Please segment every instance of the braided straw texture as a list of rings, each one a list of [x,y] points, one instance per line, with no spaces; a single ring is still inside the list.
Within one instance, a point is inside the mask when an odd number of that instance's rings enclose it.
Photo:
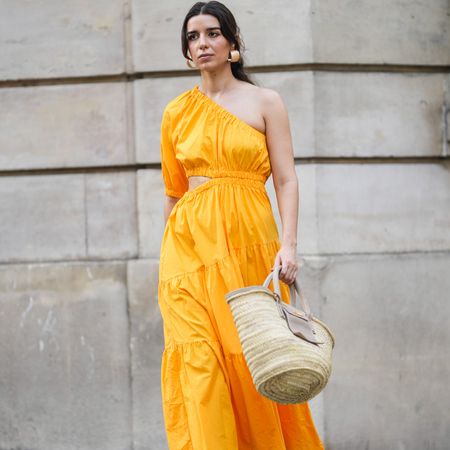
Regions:
[[[284,319],[280,317],[273,293],[267,288],[255,286],[237,290],[236,293],[231,292],[227,298],[238,332],[246,361],[257,390],[266,397],[278,403],[286,404],[306,402],[322,391],[326,385],[331,373],[331,355],[334,344],[333,334],[325,324],[313,317],[317,340],[325,343],[317,345],[310,343],[294,335],[289,329]]]

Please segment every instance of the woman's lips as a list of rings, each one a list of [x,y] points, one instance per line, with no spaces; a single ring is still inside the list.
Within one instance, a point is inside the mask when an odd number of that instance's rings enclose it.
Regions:
[[[208,58],[212,56],[214,56],[210,54],[207,54],[199,56],[199,59],[203,59]]]

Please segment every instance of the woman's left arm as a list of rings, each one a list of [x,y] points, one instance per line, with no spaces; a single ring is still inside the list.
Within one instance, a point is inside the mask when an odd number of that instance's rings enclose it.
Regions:
[[[298,269],[297,256],[297,234],[299,203],[298,181],[295,169],[292,141],[287,110],[281,97],[275,90],[263,89],[263,111],[266,127],[266,139],[271,165],[273,181],[276,194],[277,202],[282,224],[282,231],[281,246],[276,256],[274,266],[281,265],[280,279],[288,284],[292,284],[296,278]]]

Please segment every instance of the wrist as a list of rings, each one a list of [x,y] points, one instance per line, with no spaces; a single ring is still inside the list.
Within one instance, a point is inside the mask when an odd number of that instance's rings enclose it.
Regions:
[[[284,241],[284,239],[281,244],[284,247],[290,247],[288,248],[296,249],[297,247],[297,241],[295,240],[288,240]]]

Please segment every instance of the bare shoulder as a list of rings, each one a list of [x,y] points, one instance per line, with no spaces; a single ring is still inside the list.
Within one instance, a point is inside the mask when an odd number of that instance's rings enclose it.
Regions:
[[[247,97],[247,100],[251,100],[254,104],[258,104],[260,109],[265,113],[269,112],[274,109],[277,110],[284,109],[284,102],[280,94],[276,90],[268,88],[258,86],[250,84],[251,83],[242,82],[241,87],[241,93]]]
[[[239,86],[235,91],[234,96],[235,96],[236,114],[249,124],[262,132],[270,134],[272,129],[277,129],[284,126],[287,121],[287,110],[280,94],[275,90],[250,84],[242,81]]]
[[[284,102],[280,94],[275,90],[267,88],[260,87],[260,93],[261,103],[265,112],[268,112],[274,109],[279,111],[280,109],[284,109]]]
[[[281,97],[279,93],[276,90],[268,88],[262,87],[257,87],[260,96],[263,101],[269,101],[267,102],[274,101],[281,101]]]
[[[252,96],[258,99],[262,102],[278,101],[282,101],[281,97],[278,92],[272,89],[267,88],[254,85],[246,82],[242,82],[241,86],[242,92]]]
[[[274,116],[276,117],[283,116],[288,113],[284,102],[282,97],[276,90],[268,88],[261,87],[257,87],[260,107],[263,117],[267,120]]]

